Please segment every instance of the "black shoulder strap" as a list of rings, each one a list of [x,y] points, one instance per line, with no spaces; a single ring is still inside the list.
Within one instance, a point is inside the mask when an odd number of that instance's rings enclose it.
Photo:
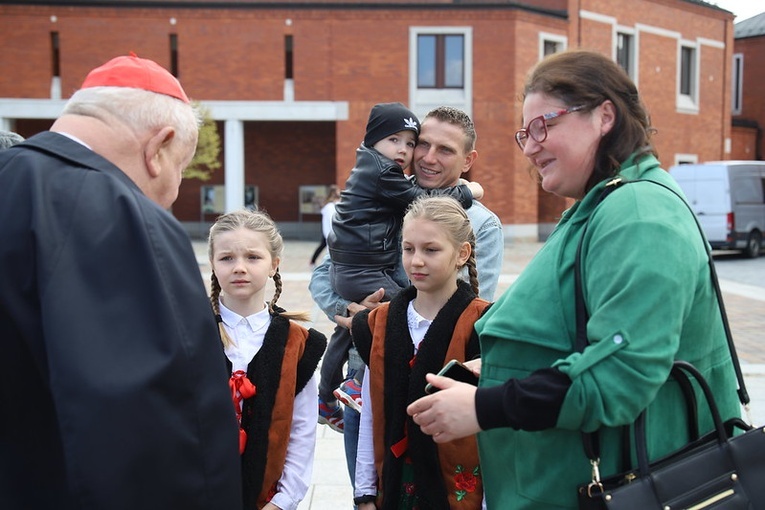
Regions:
[[[577,247],[574,266],[575,284],[575,298],[576,320],[577,332],[576,337],[575,348],[577,352],[582,352],[589,343],[586,332],[586,325],[589,319],[589,315],[584,300],[581,279],[581,255],[585,234],[594,210],[603,200],[620,186],[623,182],[621,178],[616,178],[608,182],[596,200],[594,208],[582,229],[582,233]]]

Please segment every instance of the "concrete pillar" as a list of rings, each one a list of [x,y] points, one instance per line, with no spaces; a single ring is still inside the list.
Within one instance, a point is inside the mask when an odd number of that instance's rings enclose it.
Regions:
[[[244,152],[244,136],[243,121],[234,119],[225,120],[224,132],[225,130],[224,141],[225,167],[224,166],[225,184],[225,211],[229,212],[240,209],[244,207],[244,185],[245,181]]]

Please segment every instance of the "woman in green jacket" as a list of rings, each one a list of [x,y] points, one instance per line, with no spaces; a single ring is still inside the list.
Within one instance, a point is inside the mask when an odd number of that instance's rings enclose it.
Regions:
[[[668,173],[661,169],[650,140],[653,128],[634,84],[618,65],[600,54],[581,50],[559,53],[542,60],[530,73],[524,88],[523,118],[526,126],[515,134],[519,146],[539,175],[544,190],[575,200],[543,247],[512,286],[475,325],[481,341],[482,359],[480,388],[431,375],[427,380],[445,390],[416,401],[407,409],[424,431],[440,443],[477,432],[488,509],[577,509],[576,486],[591,479],[590,465],[583,449],[581,433],[599,430],[602,477],[622,470],[622,426],[633,422],[646,407],[648,447],[651,459],[665,454],[687,443],[684,407],[675,382],[667,382],[673,360],[685,360],[697,366],[711,384],[724,419],[739,415],[735,377],[708,266],[706,246],[686,205],[671,191],[649,181],[623,185],[597,205],[597,198],[610,179],[656,181],[682,193]],[[583,235],[582,282],[587,312],[587,346],[582,353],[575,348],[576,328],[574,262],[577,245]],[[702,431],[712,430],[711,419],[703,412],[699,418]]]

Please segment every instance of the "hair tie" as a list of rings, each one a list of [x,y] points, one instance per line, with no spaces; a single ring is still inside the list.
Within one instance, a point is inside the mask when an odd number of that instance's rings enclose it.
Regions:
[[[222,323],[223,321],[222,316],[219,314],[215,314],[216,322],[218,323]]]

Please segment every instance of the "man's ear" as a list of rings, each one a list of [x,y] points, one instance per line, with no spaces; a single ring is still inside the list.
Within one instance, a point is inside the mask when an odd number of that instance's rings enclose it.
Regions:
[[[161,151],[169,146],[175,135],[175,129],[167,125],[159,130],[150,137],[145,146],[144,153],[145,164],[151,177],[154,178],[160,175],[162,168],[162,164],[160,158]]]
[[[468,153],[465,159],[463,166],[462,173],[468,172],[471,168],[478,156],[478,152],[474,149]]]

